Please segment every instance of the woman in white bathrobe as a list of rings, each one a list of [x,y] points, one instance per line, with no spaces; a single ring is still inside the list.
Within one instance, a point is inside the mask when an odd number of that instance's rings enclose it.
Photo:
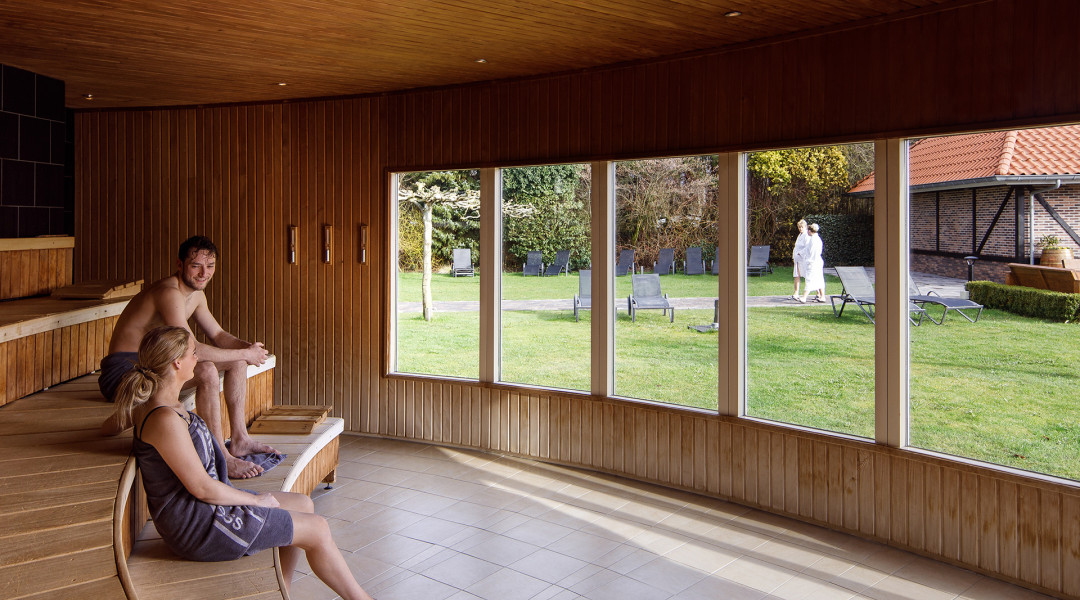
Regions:
[[[825,302],[825,284],[823,272],[822,243],[819,233],[819,226],[816,222],[808,226],[808,246],[806,254],[806,261],[805,290],[799,301],[805,303],[810,292],[817,291],[816,302]]]
[[[800,279],[805,277],[807,268],[805,261],[809,243],[809,237],[807,233],[807,221],[800,219],[797,223],[798,230],[800,232],[792,252],[793,267],[794,289],[791,299],[798,300],[801,280]]]

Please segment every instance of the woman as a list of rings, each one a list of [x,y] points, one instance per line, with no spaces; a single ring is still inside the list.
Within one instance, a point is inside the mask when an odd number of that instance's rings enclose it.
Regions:
[[[811,290],[817,291],[816,302],[825,302],[825,284],[823,272],[822,243],[819,233],[819,226],[816,222],[809,226],[808,245],[806,253],[806,269],[804,294],[798,298],[800,302],[805,303]]]
[[[800,232],[792,252],[794,283],[794,291],[790,298],[794,300],[799,300],[800,278],[806,277],[806,268],[805,261],[808,248],[809,240],[807,233],[807,222],[801,218],[797,223],[798,230]]]
[[[185,410],[179,400],[181,386],[193,376],[197,360],[193,335],[182,327],[161,327],[148,332],[141,342],[136,367],[122,378],[117,393],[117,413],[124,427],[135,424],[133,449],[141,471],[152,518],[165,543],[178,555],[189,560],[206,561],[230,560],[278,546],[285,586],[289,588],[302,548],[314,573],[344,599],[372,600],[354,578],[332,538],[326,520],[313,513],[314,507],[309,496],[285,492],[253,493],[232,487],[227,477],[225,461],[217,443],[200,417]]]

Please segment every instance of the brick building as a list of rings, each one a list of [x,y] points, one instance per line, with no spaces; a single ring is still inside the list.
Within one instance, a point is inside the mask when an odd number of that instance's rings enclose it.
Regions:
[[[1080,125],[1065,126],[925,138],[912,142],[909,151],[911,270],[967,278],[966,256],[977,256],[974,278],[1004,281],[1008,262],[1037,261],[1042,251],[1036,245],[1043,235],[1053,235],[1080,256],[1080,146]],[[873,172],[849,191],[856,196],[872,196],[874,188]]]

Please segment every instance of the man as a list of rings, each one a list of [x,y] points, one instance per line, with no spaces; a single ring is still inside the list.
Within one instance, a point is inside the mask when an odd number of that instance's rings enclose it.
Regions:
[[[112,401],[122,378],[133,367],[141,340],[148,331],[165,324],[190,329],[187,322],[192,318],[213,345],[198,343],[196,349],[200,362],[196,365],[194,378],[185,387],[196,386],[196,409],[225,453],[229,477],[239,479],[253,477],[263,472],[261,467],[238,457],[254,453],[278,453],[274,449],[251,438],[246,429],[245,405],[247,365],[262,365],[269,355],[260,342],[248,343],[223,330],[208,308],[204,290],[214,275],[218,250],[211,240],[202,236],[194,236],[180,244],[176,273],[154,283],[134,297],[121,314],[114,329],[108,355],[102,359],[99,386],[106,398]],[[219,395],[219,372],[223,372],[225,397],[231,428],[231,448],[225,449],[222,434]],[[121,432],[115,413],[102,426],[102,432],[111,435]]]

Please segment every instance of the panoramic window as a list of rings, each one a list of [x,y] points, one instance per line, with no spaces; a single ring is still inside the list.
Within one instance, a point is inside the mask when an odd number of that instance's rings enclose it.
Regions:
[[[867,438],[874,438],[875,398],[874,360],[875,342],[873,196],[855,197],[847,192],[873,170],[873,143],[858,144],[765,151],[747,154],[746,246],[747,415],[755,417]]]
[[[396,277],[396,371],[401,372],[477,379],[479,375],[479,269],[479,176],[477,171],[436,171],[397,174],[396,231],[397,268]]]
[[[615,395],[716,410],[718,391],[718,336],[713,326],[719,279],[712,265],[717,241],[717,157],[713,155],[616,162],[615,251]]]
[[[503,245],[501,379],[506,382],[583,391],[590,390],[591,351],[590,346],[591,298],[590,273],[591,236],[590,169],[588,165],[572,164],[502,169]]]
[[[1076,358],[1080,345],[1076,332],[1076,255],[1080,246],[1080,125],[926,138],[908,142],[909,182],[910,268],[912,300],[925,309],[927,320],[910,330],[910,446],[1071,479],[1080,479],[1080,414],[1076,402]]]

